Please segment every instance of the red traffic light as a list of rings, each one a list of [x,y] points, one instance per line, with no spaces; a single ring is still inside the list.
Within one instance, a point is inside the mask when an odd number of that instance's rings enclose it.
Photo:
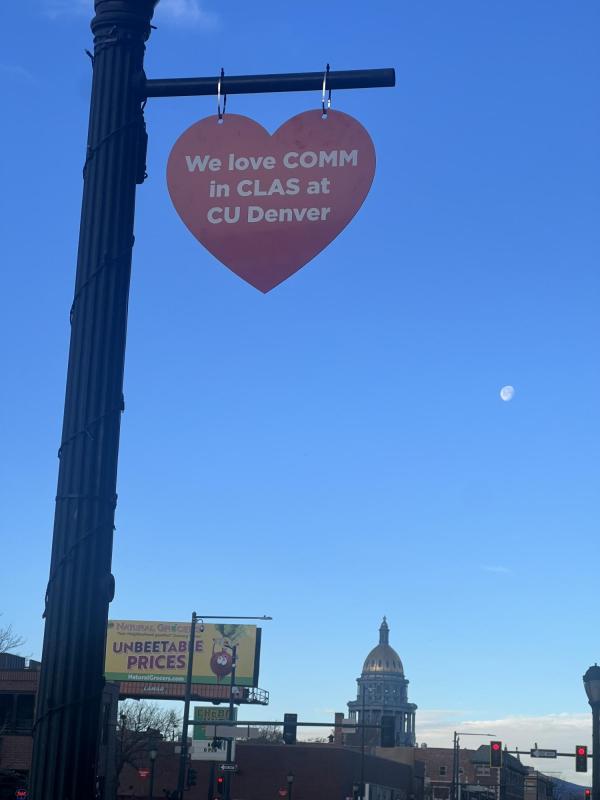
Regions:
[[[575,766],[576,772],[587,772],[588,768],[587,762],[588,758],[588,750],[587,746],[583,745],[576,745],[575,750]]]
[[[585,791],[585,796],[586,798],[590,798],[591,796],[591,790],[590,788],[586,788]]]
[[[503,756],[502,747],[502,741],[496,740],[492,740],[490,743],[490,767],[498,768],[502,767]]]
[[[219,786],[223,784],[224,782],[224,776],[220,775],[221,776],[217,776],[217,783]]]

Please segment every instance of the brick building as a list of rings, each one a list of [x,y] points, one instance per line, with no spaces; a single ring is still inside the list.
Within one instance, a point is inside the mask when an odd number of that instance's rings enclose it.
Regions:
[[[34,716],[39,677],[40,662],[5,653],[0,655],[0,800],[8,798],[14,799],[16,790],[27,787],[32,755]],[[99,782],[103,788],[107,783],[107,765],[114,761],[114,736],[110,735],[109,721],[116,718],[116,709],[119,693],[117,684],[107,684],[104,690],[103,697],[102,729],[100,738],[99,765]],[[114,790],[109,780],[107,798]]]
[[[531,767],[527,767],[528,772],[525,778],[525,800],[550,800],[553,796],[553,791],[554,783],[551,777],[539,772]]]
[[[503,753],[503,765],[500,769],[490,767],[490,747],[486,745],[475,750],[459,748],[459,768],[457,794],[461,800],[525,800],[525,781],[528,771],[517,758],[507,753]],[[424,763],[425,785],[425,800],[450,800],[453,777],[453,748],[438,748],[420,747],[415,752],[415,760]]]
[[[352,797],[361,777],[361,761],[370,800],[422,800],[421,784],[412,765],[379,756],[365,754],[363,763],[360,750],[332,744],[300,743],[293,745],[240,742],[236,746],[235,762],[238,768],[232,777],[231,796],[234,800],[277,800],[287,788],[287,774],[293,773],[293,800],[341,800]],[[179,760],[172,743],[161,742],[155,764],[154,797],[164,799],[166,793],[176,788]],[[126,765],[122,773],[119,788],[119,800],[148,797],[150,777],[145,772],[152,766],[149,759],[140,766],[145,777],[140,777],[138,770]],[[192,761],[191,766],[197,773],[196,785],[186,791],[186,800],[206,800],[212,782],[214,789],[214,773],[209,761]]]
[[[39,663],[31,660],[27,664],[25,659],[11,654],[0,654],[0,798],[14,798],[16,790],[26,786],[30,767],[32,747],[32,734],[35,704],[39,674]]]

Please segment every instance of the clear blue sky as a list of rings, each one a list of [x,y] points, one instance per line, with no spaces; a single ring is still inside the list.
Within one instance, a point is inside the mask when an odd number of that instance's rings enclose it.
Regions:
[[[173,210],[165,185],[165,164],[174,141],[194,121],[217,111],[214,98],[150,100],[147,107],[149,179],[138,192],[113,569],[118,589],[110,612],[114,618],[187,620],[192,610],[207,614],[273,614],[265,627],[261,685],[272,692],[270,715],[290,711],[327,720],[325,709],[343,710],[384,613],[410,680],[410,698],[423,709],[462,709],[470,720],[587,711],[580,675],[600,654],[596,617],[598,610],[600,251],[600,55],[598,48],[600,8],[595,0],[518,0],[344,3],[223,3],[162,0],[145,60],[149,77],[278,72],[395,66],[398,88],[334,93],[333,107],[354,115],[370,130],[379,163],[371,193],[354,221],[332,245],[290,280],[264,296],[226,270],[192,238]],[[89,2],[24,0],[3,5],[1,32],[3,221],[2,262],[2,619],[27,636],[27,654],[41,656],[43,595],[48,571],[81,195],[91,68],[83,48],[91,48]],[[320,93],[229,97],[228,110],[254,117],[271,130],[296,113],[320,105]],[[515,398],[503,403],[498,390],[514,384]]]

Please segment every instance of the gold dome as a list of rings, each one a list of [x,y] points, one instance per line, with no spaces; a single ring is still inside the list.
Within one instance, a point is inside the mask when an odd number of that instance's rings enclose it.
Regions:
[[[395,673],[404,676],[403,666],[400,658],[396,651],[389,644],[389,627],[384,616],[382,624],[379,630],[380,634],[380,640],[378,645],[371,650],[364,662],[362,673],[364,674],[391,673]]]

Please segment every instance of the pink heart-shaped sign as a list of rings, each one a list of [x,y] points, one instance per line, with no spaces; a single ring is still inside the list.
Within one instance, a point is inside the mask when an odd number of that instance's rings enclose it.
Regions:
[[[328,245],[345,227],[358,211],[370,189],[375,169],[375,150],[369,134],[357,120],[339,111],[332,111],[324,118],[319,110],[303,112],[287,121],[271,136],[260,124],[245,116],[227,114],[220,125],[215,115],[191,125],[175,143],[168,160],[167,179],[170,195],[178,213],[193,235],[219,260],[235,273],[262,292],[267,292],[297,271]]]

